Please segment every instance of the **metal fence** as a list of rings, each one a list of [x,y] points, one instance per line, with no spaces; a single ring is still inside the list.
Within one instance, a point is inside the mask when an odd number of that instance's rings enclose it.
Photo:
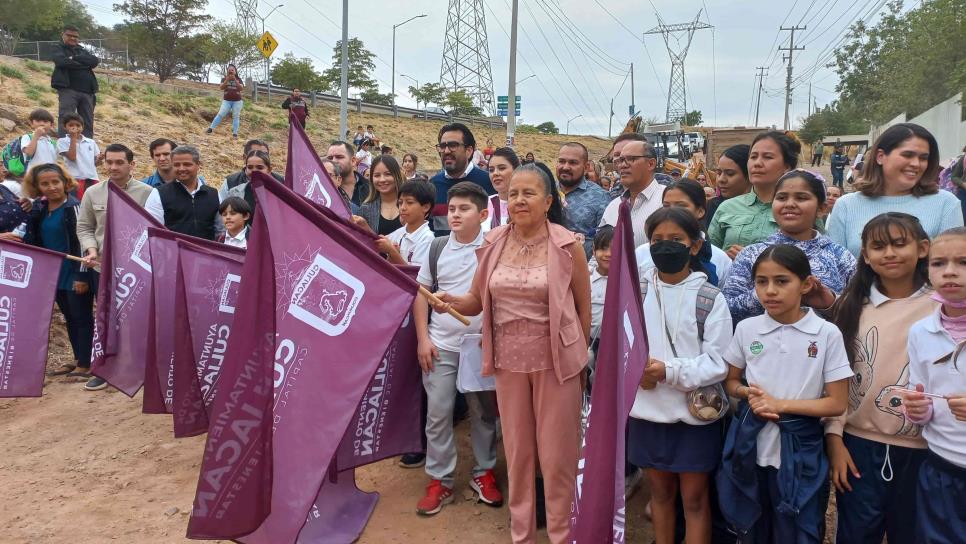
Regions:
[[[101,67],[129,70],[131,66],[128,45],[126,39],[112,38],[84,39],[81,44],[101,59]],[[16,44],[12,56],[40,61],[51,61],[53,52],[60,41],[21,41]]]

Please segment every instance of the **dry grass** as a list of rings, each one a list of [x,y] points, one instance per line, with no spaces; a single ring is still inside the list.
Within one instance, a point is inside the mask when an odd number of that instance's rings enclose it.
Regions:
[[[95,138],[102,149],[108,144],[116,142],[128,145],[136,154],[136,177],[145,177],[153,171],[147,152],[149,141],[163,136],[181,143],[197,145],[201,151],[203,162],[202,174],[215,185],[241,167],[241,146],[245,139],[258,138],[270,142],[273,156],[278,164],[284,164],[287,138],[286,114],[280,107],[282,97],[273,97],[272,103],[246,101],[242,114],[239,142],[231,139],[229,119],[224,120],[212,136],[204,134],[208,121],[220,106],[220,97],[194,94],[217,86],[203,83],[175,80],[163,89],[156,88],[156,77],[142,74],[98,70],[101,84],[95,116]],[[20,123],[18,130],[26,133],[26,118],[32,109],[42,106],[56,113],[56,97],[49,89],[49,63],[25,62],[16,58],[0,56],[0,74],[3,78],[4,109],[16,113]],[[414,152],[420,159],[419,169],[432,174],[438,167],[434,145],[442,122],[350,112],[349,127],[372,124],[383,143],[391,145],[397,158],[406,152]],[[517,148],[520,153],[533,152],[538,159],[552,164],[562,143],[577,140],[587,146],[593,156],[602,156],[610,147],[609,141],[596,137],[551,135],[517,135]],[[338,132],[338,108],[321,105],[312,109],[306,129],[321,154]],[[505,139],[505,129],[474,127],[473,131],[481,147],[489,137],[498,145]],[[11,133],[0,137],[6,142],[16,134]],[[175,86],[187,92],[174,92]]]

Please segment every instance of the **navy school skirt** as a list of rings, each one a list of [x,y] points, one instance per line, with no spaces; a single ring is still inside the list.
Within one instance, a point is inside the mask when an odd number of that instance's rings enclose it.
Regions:
[[[652,422],[631,417],[628,421],[629,432],[627,449],[630,462],[639,467],[678,473],[683,472],[711,472],[716,469],[721,459],[723,444],[723,424],[722,419],[706,425],[692,425],[682,422],[669,424]]]

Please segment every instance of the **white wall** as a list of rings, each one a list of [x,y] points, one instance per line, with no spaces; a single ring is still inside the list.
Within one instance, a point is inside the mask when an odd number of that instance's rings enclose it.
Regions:
[[[918,116],[907,120],[906,115],[902,114],[882,125],[871,127],[869,138],[872,143],[883,131],[893,125],[904,122],[919,124],[931,132],[937,139],[940,151],[940,164],[944,166],[950,161],[960,155],[966,142],[966,122],[962,121],[962,102],[963,94],[959,93]]]

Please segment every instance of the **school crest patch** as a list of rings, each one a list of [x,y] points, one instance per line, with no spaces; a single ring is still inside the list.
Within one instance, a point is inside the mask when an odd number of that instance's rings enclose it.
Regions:
[[[757,355],[762,352],[764,347],[762,343],[758,341],[753,341],[750,346],[750,350],[752,354]]]
[[[813,341],[809,345],[807,352],[808,357],[813,359],[817,357],[818,353],[817,342]]]

